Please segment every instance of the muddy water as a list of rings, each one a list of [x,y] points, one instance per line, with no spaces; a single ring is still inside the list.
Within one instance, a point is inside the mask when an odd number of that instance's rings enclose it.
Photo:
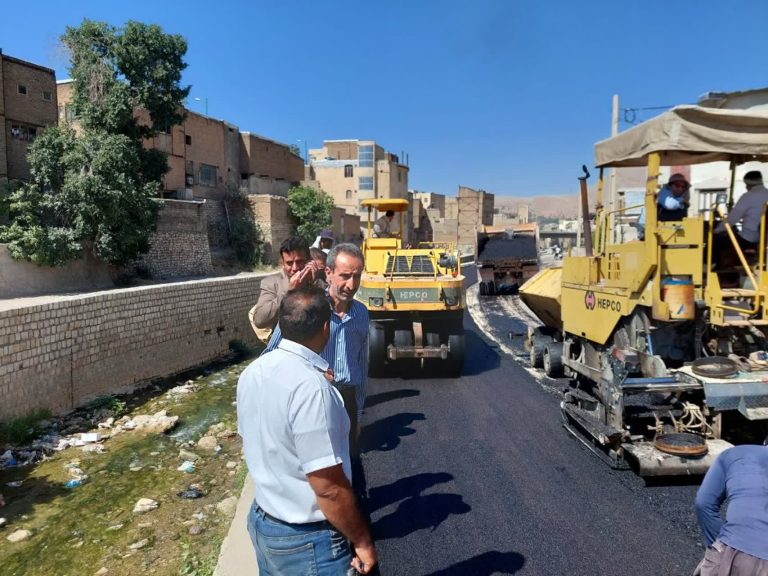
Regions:
[[[104,442],[105,453],[87,453],[76,447],[57,452],[49,459],[35,466],[10,468],[0,471],[0,491],[6,496],[7,506],[0,509],[0,515],[9,522],[0,532],[0,572],[5,576],[91,575],[106,567],[109,575],[168,574],[209,574],[214,566],[220,543],[229,526],[229,516],[217,510],[215,505],[228,497],[238,495],[245,472],[240,456],[241,443],[237,435],[219,438],[220,452],[204,451],[193,445],[214,424],[222,423],[225,428],[236,430],[235,394],[237,378],[249,361],[237,364],[219,365],[193,378],[198,391],[178,397],[168,393],[167,389],[183,383],[190,375],[179,381],[167,382],[142,395],[128,399],[128,415],[153,414],[162,409],[179,416],[179,425],[169,433],[148,435],[138,431],[125,431]],[[181,447],[201,455],[194,473],[179,472]],[[77,465],[89,478],[78,488],[65,488],[64,484],[72,477],[66,465]],[[158,509],[142,514],[133,514],[133,507],[140,498],[151,498],[159,503]],[[176,494],[187,489],[191,483],[199,484],[206,496],[189,501]],[[18,544],[7,541],[5,537],[19,529],[31,530],[32,537]],[[8,487],[7,482],[22,481],[21,487]],[[134,550],[129,546],[144,541],[143,545]]]

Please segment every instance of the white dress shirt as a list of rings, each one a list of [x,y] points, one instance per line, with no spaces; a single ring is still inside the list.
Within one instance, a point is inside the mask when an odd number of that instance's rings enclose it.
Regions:
[[[340,393],[328,382],[324,374],[329,364],[309,349],[295,342],[283,339],[276,350],[257,359],[244,370],[239,379],[237,389],[238,430],[243,439],[244,452],[249,471],[254,481],[256,502],[267,513],[286,522],[300,524],[325,520],[306,474],[342,463],[346,477],[351,480],[348,434],[350,425]]]

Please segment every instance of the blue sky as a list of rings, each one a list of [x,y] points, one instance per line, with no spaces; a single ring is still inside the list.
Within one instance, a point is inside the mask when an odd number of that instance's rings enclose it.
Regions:
[[[57,40],[66,27],[88,18],[120,25],[130,19],[159,24],[168,32],[183,34],[189,43],[184,81],[192,85],[191,97],[208,98],[209,114],[286,143],[319,147],[324,139],[374,139],[393,153],[407,152],[410,160],[410,187],[453,195],[461,184],[504,195],[561,194],[577,192],[581,163],[593,163],[593,143],[610,135],[612,94],[619,93],[622,107],[638,108],[695,102],[703,92],[740,90],[768,86],[767,2],[763,0],[722,2],[685,0],[545,0],[401,1],[376,2],[337,0],[174,2],[131,0],[4,2],[0,24],[0,45],[7,54],[57,69],[57,78],[67,78],[67,62]],[[203,112],[203,101],[190,101],[190,108]],[[637,112],[639,121],[658,112]]]

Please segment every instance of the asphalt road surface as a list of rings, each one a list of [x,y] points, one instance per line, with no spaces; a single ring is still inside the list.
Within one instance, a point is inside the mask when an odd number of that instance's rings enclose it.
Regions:
[[[649,485],[629,471],[613,471],[568,434],[561,425],[557,391],[545,388],[505,353],[485,341],[467,315],[467,360],[461,379],[391,377],[371,380],[362,437],[367,501],[384,576],[488,576],[493,574],[614,576],[621,575],[690,575],[703,553],[693,508],[696,484]]]

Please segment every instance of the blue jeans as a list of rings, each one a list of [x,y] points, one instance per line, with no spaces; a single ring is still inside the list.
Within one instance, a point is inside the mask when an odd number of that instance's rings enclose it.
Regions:
[[[248,514],[247,528],[256,552],[260,576],[345,576],[350,573],[351,551],[348,540],[328,522],[316,522],[308,524],[289,524],[268,516],[254,501]]]

